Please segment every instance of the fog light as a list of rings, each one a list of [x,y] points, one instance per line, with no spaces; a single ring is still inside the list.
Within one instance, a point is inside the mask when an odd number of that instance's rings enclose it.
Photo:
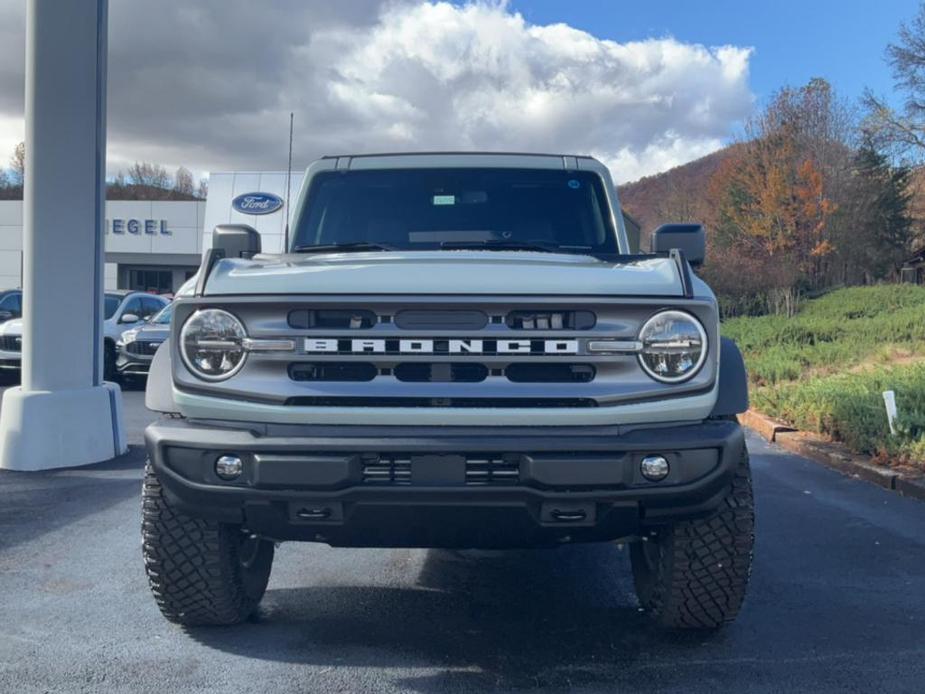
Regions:
[[[237,456],[226,455],[219,458],[215,464],[215,471],[218,477],[224,480],[233,480],[239,477],[243,470],[243,461]]]
[[[669,473],[669,464],[666,458],[662,456],[647,456],[641,460],[640,466],[641,474],[649,481],[657,482],[666,478]]]

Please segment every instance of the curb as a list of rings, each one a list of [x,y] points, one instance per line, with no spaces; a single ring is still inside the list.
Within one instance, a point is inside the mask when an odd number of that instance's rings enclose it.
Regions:
[[[873,483],[883,488],[896,491],[905,496],[925,501],[925,478],[908,477],[873,463],[866,457],[853,453],[842,444],[829,441],[820,435],[809,432],[797,431],[758,412],[749,410],[739,416],[739,422],[757,433],[770,442],[775,443],[784,449],[847,475]]]
[[[745,413],[738,415],[739,422],[744,426],[748,427],[754,430],[770,442],[775,442],[776,438],[779,433],[796,431],[791,427],[754,410],[749,409]]]
[[[921,478],[911,478],[902,476],[898,476],[895,482],[895,490],[902,495],[920,500],[925,502],[925,479]]]

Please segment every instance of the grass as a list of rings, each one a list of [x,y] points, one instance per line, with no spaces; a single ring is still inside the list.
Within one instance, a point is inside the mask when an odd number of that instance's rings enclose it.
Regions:
[[[723,334],[735,339],[743,352],[749,371],[752,405],[759,410],[803,429],[825,434],[848,445],[853,450],[875,456],[889,464],[912,465],[925,473],[925,288],[906,284],[843,289],[805,303],[795,317],[770,316],[734,318],[723,325]],[[882,395],[883,390],[895,390],[899,414],[899,435],[890,435]]]

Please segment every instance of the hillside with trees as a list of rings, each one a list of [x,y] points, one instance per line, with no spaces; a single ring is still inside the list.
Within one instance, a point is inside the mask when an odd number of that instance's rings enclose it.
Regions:
[[[179,167],[172,176],[164,166],[147,162],[136,162],[126,171],[119,170],[115,176],[106,183],[106,199],[111,200],[204,200],[208,191],[208,183],[205,178],[196,183],[191,172],[183,166]],[[26,165],[25,144],[21,142],[15,146],[10,158],[8,171],[0,168],[0,200],[21,200],[23,195],[23,186]]]
[[[902,110],[892,110],[886,101],[868,92],[858,105],[842,100],[827,81],[818,77],[802,87],[786,87],[778,91],[764,108],[745,124],[743,137],[734,144],[701,159],[621,187],[620,197],[628,212],[642,223],[644,238],[662,221],[699,221],[707,225],[709,258],[702,272],[719,294],[725,315],[776,313],[793,315],[802,296],[813,296],[837,287],[897,281],[904,259],[925,244],[925,39],[925,3],[914,19],[900,28],[898,42],[886,48]]]

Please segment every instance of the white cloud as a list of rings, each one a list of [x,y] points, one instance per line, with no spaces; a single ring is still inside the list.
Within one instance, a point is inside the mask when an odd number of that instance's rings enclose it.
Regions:
[[[619,44],[561,24],[533,26],[503,4],[385,3],[378,1],[306,4],[292,0],[256,4],[247,0],[206,0],[191,10],[186,0],[166,0],[156,3],[124,0],[111,5],[109,124],[111,165],[142,158],[201,170],[279,168],[284,159],[289,110],[296,112],[296,162],[302,166],[319,154],[414,149],[487,149],[589,153],[611,165],[617,180],[629,180],[688,161],[718,148],[753,106],[748,81],[749,49],[732,46],[713,48],[662,38]],[[8,104],[17,102],[0,94],[0,124],[11,115]]]

